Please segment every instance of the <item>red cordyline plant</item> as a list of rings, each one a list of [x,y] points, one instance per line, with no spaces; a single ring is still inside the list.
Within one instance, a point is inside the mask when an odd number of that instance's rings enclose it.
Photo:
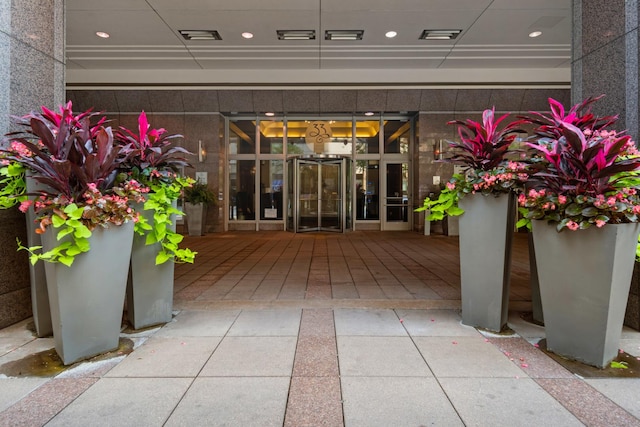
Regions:
[[[104,126],[105,121],[90,110],[78,115],[73,114],[71,101],[55,112],[43,106],[42,113],[33,112],[15,120],[22,129],[6,135],[8,142],[3,143],[2,155],[5,168],[19,164],[23,169],[22,174],[12,176],[13,181],[25,180],[25,173],[42,185],[42,189],[30,195],[32,199],[22,201],[20,208],[24,213],[33,204],[39,224],[38,232],[43,233],[50,227],[56,228],[60,245],[42,254],[39,247],[25,248],[19,242],[19,248],[28,250],[32,254],[31,262],[42,260],[72,265],[76,255],[89,250],[89,238],[96,227],[107,227],[137,220],[139,214],[131,208],[131,203],[143,201],[142,194],[149,190],[134,180],[118,180],[118,167],[126,160],[127,154],[115,143],[111,129]],[[7,198],[11,196],[3,193],[0,197]]]
[[[546,116],[540,113],[531,113],[530,122],[538,125],[533,141],[526,144],[538,154],[531,159],[530,174],[527,184],[528,191],[518,197],[526,219],[543,219],[557,223],[558,232],[566,228],[572,230],[583,229],[594,225],[601,227],[608,223],[638,222],[640,212],[640,198],[636,190],[639,184],[640,157],[631,136],[604,128],[616,122],[617,116],[596,117],[590,111],[590,105],[601,97],[588,99],[571,108],[567,115],[560,102],[550,99],[551,116]]]
[[[454,151],[453,156],[443,161],[461,165],[467,168],[464,174],[455,174],[442,190],[438,199],[432,201],[428,196],[424,201],[424,205],[416,211],[430,211],[429,220],[438,220],[443,219],[445,215],[454,216],[464,213],[458,206],[458,199],[467,194],[479,193],[497,195],[519,189],[528,176],[524,173],[525,164],[509,158],[509,155],[519,153],[512,146],[519,133],[526,133],[520,127],[526,121],[518,120],[503,124],[511,115],[505,114],[496,119],[495,108],[484,110],[481,123],[471,120],[455,120],[447,123],[458,126],[459,142],[448,142]]]

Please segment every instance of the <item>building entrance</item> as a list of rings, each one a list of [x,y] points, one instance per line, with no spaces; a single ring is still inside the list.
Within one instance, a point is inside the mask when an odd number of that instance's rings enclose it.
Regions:
[[[323,231],[345,232],[346,192],[346,180],[347,158],[332,156],[311,156],[309,157],[296,157],[288,159],[289,178],[288,182],[289,188],[287,229],[296,232]]]

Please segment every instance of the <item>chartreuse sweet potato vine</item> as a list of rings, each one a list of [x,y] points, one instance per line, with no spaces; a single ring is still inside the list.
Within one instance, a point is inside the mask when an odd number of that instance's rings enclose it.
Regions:
[[[193,184],[194,180],[188,177],[175,176],[171,181],[160,183],[156,181],[150,184],[150,191],[143,209],[153,211],[153,224],[149,224],[145,217],[141,215],[135,226],[135,233],[146,236],[145,245],[160,243],[162,248],[156,256],[156,265],[172,260],[181,263],[193,263],[197,253],[187,248],[180,248],[179,244],[183,241],[183,236],[173,231],[173,223],[172,216],[181,215],[181,211],[173,207],[173,203],[180,195],[183,189]]]

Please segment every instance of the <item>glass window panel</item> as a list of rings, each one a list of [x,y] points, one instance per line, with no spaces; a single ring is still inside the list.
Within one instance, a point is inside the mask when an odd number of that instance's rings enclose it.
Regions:
[[[281,220],[283,217],[283,185],[284,163],[282,160],[264,160],[260,162],[260,186],[261,190],[260,203],[260,219],[265,220]]]
[[[262,120],[259,122],[260,140],[260,154],[283,154],[283,127],[284,123],[281,121],[266,121]]]
[[[379,220],[379,160],[356,160],[356,220]]]
[[[399,121],[395,120],[389,120],[384,122],[384,152],[391,154],[404,154],[409,152],[410,127],[412,123],[408,120],[403,120]]]
[[[316,120],[287,121],[288,154],[295,155],[320,154],[349,155],[352,153],[352,142],[353,136],[352,121]]]
[[[240,154],[255,154],[256,152],[255,136],[256,130],[254,121],[246,120],[239,120],[229,122],[229,155]]]
[[[380,124],[379,119],[375,121],[356,121],[356,152],[359,154],[379,154],[379,136]]]
[[[255,160],[230,160],[229,165],[230,198],[229,205],[229,220],[255,220]]]

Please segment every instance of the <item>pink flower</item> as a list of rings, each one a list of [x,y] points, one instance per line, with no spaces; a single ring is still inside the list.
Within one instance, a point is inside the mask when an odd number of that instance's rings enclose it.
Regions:
[[[451,191],[453,191],[455,188],[455,184],[451,182],[447,182],[446,185],[447,189]]]
[[[518,197],[518,201],[519,205],[524,206],[526,203],[526,196],[524,194],[520,194]]]
[[[27,212],[29,208],[33,203],[31,200],[26,200],[20,203],[19,209],[22,213],[26,213]]]
[[[558,198],[558,203],[561,204],[561,205],[566,203],[567,201],[567,197],[563,195],[559,195]]]
[[[605,221],[601,220],[596,220],[595,225],[599,228],[603,227],[606,223]]]
[[[572,221],[570,221],[566,223],[567,228],[568,228],[573,231],[577,230],[579,227],[579,226],[576,222]]]
[[[607,200],[607,205],[611,207],[617,206],[616,205],[617,201],[615,197],[609,197]]]

